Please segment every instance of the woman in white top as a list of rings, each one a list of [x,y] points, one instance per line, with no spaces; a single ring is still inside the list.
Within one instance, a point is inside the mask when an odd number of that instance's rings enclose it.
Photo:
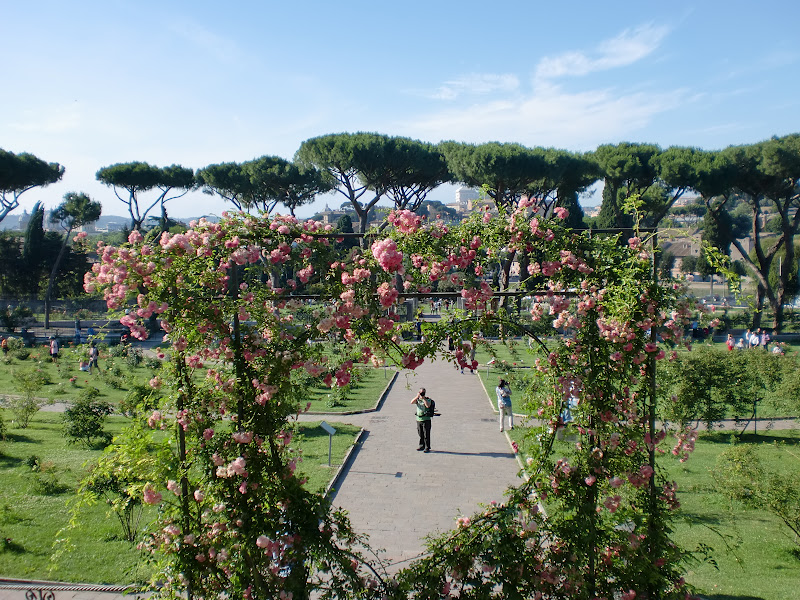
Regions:
[[[511,391],[507,382],[501,378],[496,389],[498,412],[499,410],[499,416],[500,432],[504,431],[505,416],[507,415],[509,420],[509,429],[513,429],[513,413],[511,399]]]

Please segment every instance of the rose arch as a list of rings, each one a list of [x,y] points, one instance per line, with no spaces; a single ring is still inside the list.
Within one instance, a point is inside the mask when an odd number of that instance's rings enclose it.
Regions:
[[[392,212],[388,229],[353,249],[320,223],[279,216],[226,215],[219,224],[201,220],[188,231],[148,242],[136,231],[122,247],[100,247],[100,260],[86,279],[87,291],[101,290],[112,310],[137,305],[121,321],[142,336],[146,321],[157,315],[172,347],[166,373],[150,383],[163,391],[163,403],[119,442],[149,448],[139,460],[119,461],[141,500],[159,507],[143,543],[158,563],[158,598],[582,598],[684,598],[689,593],[681,576],[688,554],[670,540],[670,520],[677,503],[675,486],[662,478],[656,460],[667,435],[656,427],[655,366],[680,340],[690,309],[672,287],[659,286],[652,277],[651,240],[634,237],[624,244],[616,237],[566,229],[564,209],[545,219],[535,205],[524,201],[512,212],[498,217],[483,211],[457,226],[425,221],[409,211]],[[306,489],[297,466],[302,459],[293,442],[292,417],[307,409],[298,390],[300,379],[319,378],[331,386],[346,386],[355,364],[390,364],[410,370],[438,354],[463,365],[469,361],[469,347],[441,350],[448,336],[469,340],[477,331],[527,337],[538,356],[526,407],[542,424],[530,434],[538,441],[525,466],[527,482],[507,492],[506,501],[460,521],[453,531],[431,541],[426,556],[390,578],[380,564],[355,551],[357,539],[345,515],[333,510],[325,498]],[[433,296],[444,279],[457,288],[465,306],[457,318],[431,323],[421,343],[405,343],[401,308],[406,298]],[[513,252],[524,266],[518,290],[499,291],[492,284],[492,270]],[[555,444],[561,416],[569,404],[578,438],[566,448]],[[680,436],[674,453],[689,451],[692,442]]]

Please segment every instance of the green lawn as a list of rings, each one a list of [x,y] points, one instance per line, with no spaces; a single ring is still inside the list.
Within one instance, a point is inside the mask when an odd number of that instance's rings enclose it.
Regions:
[[[712,475],[718,455],[730,446],[730,433],[701,434],[696,449],[687,462],[681,463],[671,455],[662,456],[660,463],[669,478],[677,481],[681,505],[674,531],[674,539],[686,549],[696,549],[700,543],[712,547],[711,555],[718,568],[708,562],[691,565],[686,580],[698,588],[703,597],[716,600],[795,600],[800,588],[800,547],[792,542],[791,532],[775,517],[763,510],[749,509],[725,498]],[[782,430],[756,436],[744,436],[743,443],[754,444],[765,467],[769,470],[785,473],[795,481],[800,480],[800,430]],[[524,428],[515,428],[510,434],[525,454]],[[569,444],[557,442],[556,451],[569,452]]]
[[[681,504],[680,515],[684,520],[675,527],[675,539],[686,548],[693,548],[702,542],[714,548],[713,556],[720,570],[709,564],[698,564],[690,570],[687,580],[705,593],[710,598],[721,600],[731,598],[775,600],[797,599],[800,586],[800,546],[792,543],[789,530],[775,517],[765,511],[745,508],[739,503],[728,500],[721,492],[712,475],[718,454],[730,447],[730,433],[702,434],[694,452],[685,464],[671,458],[661,460],[668,473],[678,484]],[[755,436],[745,436],[743,442],[754,444],[763,463],[770,470],[787,473],[797,482],[800,472],[800,431],[783,431]]]
[[[40,412],[35,415],[27,429],[9,428],[10,412],[0,411],[7,425],[8,441],[0,443],[0,576],[33,579],[51,579],[75,582],[122,584],[145,580],[149,574],[147,564],[134,545],[119,539],[119,526],[114,516],[108,516],[106,506],[102,503],[89,508],[79,526],[69,534],[76,547],[62,555],[57,564],[52,565],[53,543],[59,531],[67,525],[70,515],[67,505],[85,469],[84,464],[99,457],[100,450],[88,450],[80,445],[67,445],[61,430],[61,414]],[[298,424],[298,445],[304,454],[299,469],[308,479],[309,489],[324,489],[335,473],[355,439],[358,427],[330,422],[338,430],[333,439],[333,467],[328,467],[328,435],[315,423]],[[128,421],[122,417],[110,417],[106,429],[115,434]],[[29,467],[35,462],[41,465],[38,472]]]
[[[79,348],[64,348],[60,351],[58,364],[51,363],[48,351],[44,346],[24,350],[31,353],[25,360],[18,359],[14,350],[4,359],[0,361],[0,394],[19,394],[14,379],[14,372],[40,370],[47,382],[35,396],[57,402],[67,401],[74,398],[84,389],[91,386],[96,387],[100,392],[100,398],[117,405],[124,399],[130,388],[132,382],[147,383],[158,370],[160,363],[154,359],[142,358],[138,365],[131,365],[125,356],[112,357],[107,349],[103,349],[99,360],[100,372],[96,370],[92,373],[80,371],[79,362],[89,347],[85,345]]]
[[[318,385],[310,385],[307,389],[308,396],[306,401],[311,402],[310,412],[339,413],[364,410],[374,408],[395,372],[392,368],[365,368],[359,382],[350,384],[347,399],[341,399],[334,403],[336,390]]]

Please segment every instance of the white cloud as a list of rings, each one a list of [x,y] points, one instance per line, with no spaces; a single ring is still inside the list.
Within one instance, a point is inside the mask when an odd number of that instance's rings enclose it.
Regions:
[[[516,75],[508,74],[484,74],[472,73],[443,83],[431,97],[444,100],[454,100],[463,95],[483,95],[497,93],[506,93],[515,91],[519,86],[520,82]]]
[[[234,63],[243,58],[243,53],[237,43],[210,30],[191,20],[186,19],[169,24],[169,30],[212,55],[222,62],[229,63]]]
[[[434,141],[449,139],[478,143],[490,141],[512,141],[531,146],[555,146],[565,148],[588,150],[600,143],[623,139],[644,128],[657,115],[691,101],[690,93],[686,90],[663,92],[641,92],[621,93],[614,89],[589,90],[577,93],[568,93],[555,86],[548,86],[522,99],[508,100],[497,100],[456,110],[441,111],[400,126],[406,134]]]
[[[538,81],[570,76],[582,76],[593,72],[606,70],[632,64],[652,53],[660,44],[669,31],[667,27],[648,24],[624,31],[615,37],[601,42],[590,55],[580,51],[573,51],[550,57],[543,58],[536,67],[534,78]]]
[[[18,120],[12,121],[8,124],[10,129],[28,134],[61,134],[77,130],[82,123],[80,105],[76,102],[71,104],[58,107],[45,107],[40,110],[26,109]]]
[[[654,91],[646,85],[638,85],[634,88],[614,87],[568,91],[556,82],[562,78],[582,76],[595,72],[623,67],[634,63],[651,54],[661,43],[669,31],[667,27],[648,24],[625,30],[616,36],[601,42],[590,52],[572,51],[542,59],[536,66],[534,79],[529,90],[522,90],[517,76],[510,74],[501,75],[471,74],[443,83],[435,97],[441,99],[454,100],[467,93],[490,95],[490,99],[482,101],[475,98],[469,107],[464,103],[435,111],[410,122],[397,124],[404,134],[431,140],[454,139],[477,143],[489,141],[513,141],[528,145],[567,147],[573,149],[590,149],[601,143],[623,139],[644,129],[658,115],[684,104],[695,102],[697,97],[686,90]]]

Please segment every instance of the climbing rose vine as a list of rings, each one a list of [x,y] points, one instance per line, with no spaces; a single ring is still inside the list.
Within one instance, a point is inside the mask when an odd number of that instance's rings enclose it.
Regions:
[[[671,542],[669,522],[678,503],[674,485],[662,479],[655,459],[666,439],[655,423],[656,400],[649,387],[657,361],[665,359],[693,307],[680,303],[677,290],[653,283],[647,240],[621,245],[617,239],[565,230],[565,209],[546,219],[527,202],[501,218],[482,213],[456,226],[424,221],[409,211],[391,213],[389,232],[366,240],[362,248],[344,248],[325,224],[279,216],[226,215],[219,224],[201,220],[184,233],[148,240],[135,231],[122,247],[100,246],[100,260],[86,278],[86,291],[101,291],[111,310],[130,308],[123,321],[138,338],[145,335],[147,320],[159,319],[171,345],[167,372],[152,383],[165,395],[162,407],[144,418],[152,428],[171,432],[161,449],[167,457],[141,481],[141,500],[160,509],[141,546],[160,560],[158,597],[352,598],[685,598],[688,593],[680,574],[686,554]],[[345,516],[303,486],[302,457],[293,443],[293,417],[306,409],[296,382],[317,379],[330,386],[346,386],[358,366],[389,364],[411,369],[439,353],[458,366],[472,366],[469,350],[487,331],[502,336],[527,336],[537,354],[534,385],[526,406],[542,425],[533,434],[539,443],[526,462],[527,482],[507,494],[506,501],[458,522],[453,531],[431,541],[428,554],[392,577],[357,549],[367,542],[355,534]],[[465,310],[427,325],[422,343],[404,343],[406,296],[432,294],[443,284],[457,289]],[[500,295],[490,276],[512,257],[519,260],[521,288],[531,290],[526,303]],[[567,406],[573,417],[577,440],[558,447],[555,442]],[[440,350],[447,338],[471,340],[450,350]],[[538,332],[566,331],[543,339]]]

